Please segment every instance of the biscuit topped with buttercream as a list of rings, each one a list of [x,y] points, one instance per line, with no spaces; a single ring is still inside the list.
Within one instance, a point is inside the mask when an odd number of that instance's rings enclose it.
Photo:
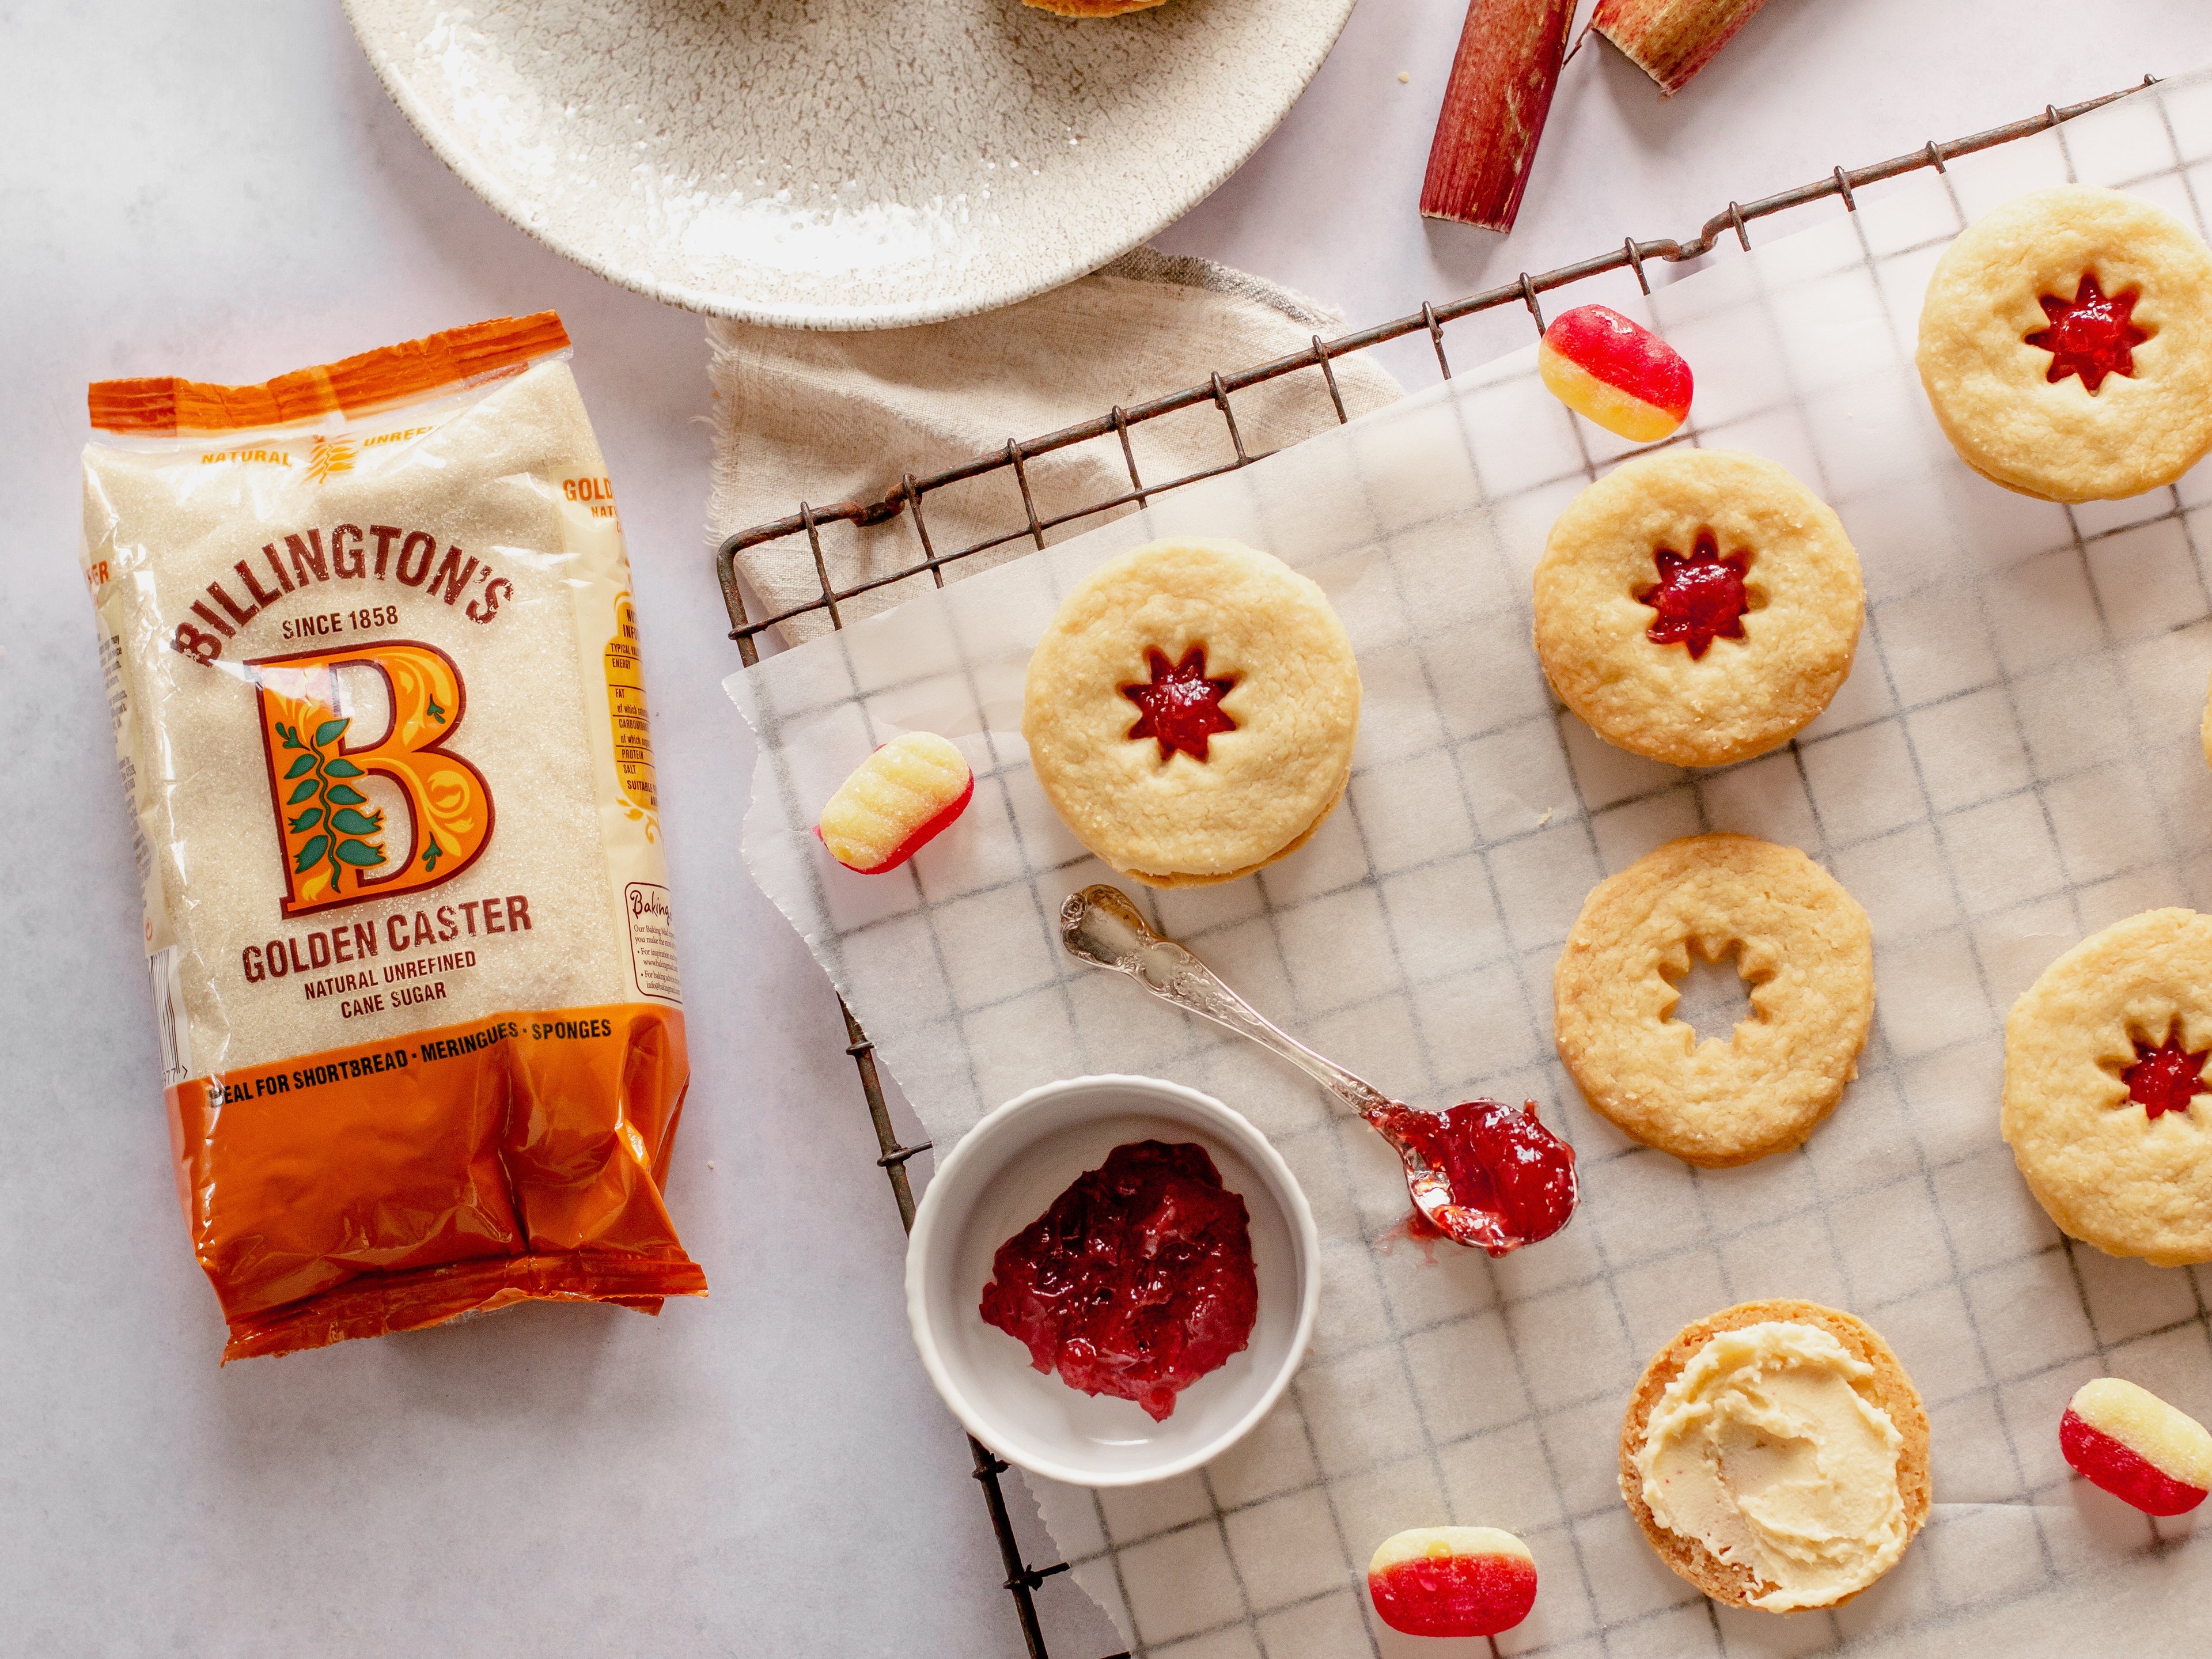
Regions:
[[[1780,1613],[1833,1606],[1867,1588],[1897,1564],[1929,1510],[1929,1426],[1917,1395],[1893,1354],[1872,1330],[1849,1315],[1802,1301],[1743,1304],[1688,1327],[1647,1368],[1629,1407],[1620,1452],[1623,1495],[1654,1548],[1674,1571],[1717,1600]]]

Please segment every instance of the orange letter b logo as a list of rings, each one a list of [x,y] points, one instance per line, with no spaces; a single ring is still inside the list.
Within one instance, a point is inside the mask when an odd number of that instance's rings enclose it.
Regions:
[[[465,693],[456,665],[444,652],[417,641],[390,641],[267,659],[253,662],[263,736],[288,884],[282,911],[290,916],[434,886],[458,875],[481,854],[491,833],[495,810],[485,779],[472,764],[443,750],[464,717]],[[389,692],[392,720],[381,740],[368,747],[348,744],[353,717],[342,713],[337,671],[345,666],[368,667],[380,674]],[[408,822],[404,842],[362,787],[374,777],[396,784],[404,799]]]

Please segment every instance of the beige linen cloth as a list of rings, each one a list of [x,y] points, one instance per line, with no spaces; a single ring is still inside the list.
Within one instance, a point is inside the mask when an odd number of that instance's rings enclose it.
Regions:
[[[709,325],[716,453],[708,515],[714,538],[795,513],[799,504],[878,500],[900,483],[1097,416],[1300,350],[1341,329],[1341,314],[1262,280],[1209,262],[1141,248],[1063,288],[998,312],[945,323],[875,332],[801,332],[716,319]],[[1338,418],[1320,370],[1310,368],[1232,395],[1229,400],[1247,453],[1255,457],[1336,425]],[[1017,479],[1010,470],[928,493],[922,505],[932,547],[940,556],[1028,525]],[[1132,488],[1119,439],[1113,434],[1024,462],[1039,517],[1047,520]],[[1130,429],[1139,474],[1147,487],[1235,459],[1228,427],[1211,401]],[[924,556],[909,513],[866,531],[834,524],[821,532],[832,581],[841,588],[917,563]],[[821,594],[807,539],[797,535],[741,553],[740,568],[769,617]],[[1401,395],[1389,374],[1362,354],[1331,362],[1346,414],[1354,417]],[[933,585],[926,574],[840,603],[847,623],[894,605]],[[1034,550],[1027,534],[944,568],[948,582]],[[831,626],[825,609],[781,624],[787,644],[813,638]],[[1129,506],[1046,531],[1054,542],[1134,510]]]

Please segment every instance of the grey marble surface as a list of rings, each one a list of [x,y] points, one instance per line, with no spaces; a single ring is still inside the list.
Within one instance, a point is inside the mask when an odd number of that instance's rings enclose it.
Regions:
[[[708,459],[700,325],[567,266],[482,206],[423,149],[376,86],[334,6],[302,1],[0,5],[0,773],[14,805],[0,884],[0,1650],[32,1654],[1018,1654],[1021,1649],[961,1438],[914,1362],[899,1304],[900,1240],[827,985],[737,860],[751,745],[717,683],[732,665],[700,523]],[[696,1072],[669,1201],[715,1293],[652,1321],[617,1310],[532,1306],[471,1325],[216,1370],[222,1328],[174,1207],[129,844],[75,550],[85,381],[144,372],[245,380],[482,317],[550,306],[562,311],[630,532],[668,819]],[[1515,237],[1422,225],[1411,210],[1460,10],[1455,0],[1368,0],[1308,98],[1244,172],[1163,240],[1307,288],[1369,321],[1638,234],[1680,234],[1722,203],[2212,57],[2212,16],[2193,0],[2089,8],[2075,0],[1776,0],[1703,79],[1670,106],[1609,54],[1574,65]],[[1064,1578],[1044,1594],[1057,1655],[1088,1659],[1109,1644]]]

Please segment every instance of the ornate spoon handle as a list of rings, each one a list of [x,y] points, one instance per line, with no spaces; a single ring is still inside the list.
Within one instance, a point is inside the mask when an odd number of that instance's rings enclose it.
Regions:
[[[1255,1011],[1183,946],[1158,936],[1120,890],[1103,884],[1081,890],[1064,902],[1060,918],[1062,943],[1072,954],[1095,965],[1125,974],[1157,998],[1202,1017],[1258,1043],[1307,1073],[1354,1110],[1366,1117],[1395,1103],[1363,1079],[1297,1041]]]

